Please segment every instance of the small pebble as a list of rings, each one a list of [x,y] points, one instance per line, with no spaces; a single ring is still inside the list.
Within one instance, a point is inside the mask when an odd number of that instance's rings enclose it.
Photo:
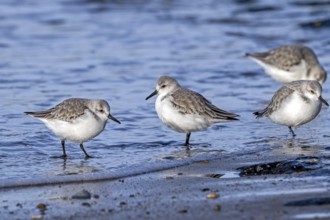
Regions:
[[[37,208],[41,210],[45,210],[47,208],[45,204],[43,203],[39,203],[37,206]]]
[[[83,190],[77,193],[72,196],[72,199],[91,199],[91,195],[87,190]]]
[[[210,189],[208,188],[205,188],[201,189],[201,191],[206,192],[206,191],[210,191]]]
[[[34,220],[41,219],[42,217],[42,215],[34,215],[30,217]]]
[[[91,205],[91,204],[87,202],[83,202],[82,205],[88,207],[92,206]]]
[[[219,197],[219,195],[215,193],[211,193],[207,195],[207,198],[211,199],[215,199]]]
[[[221,205],[215,205],[214,208],[214,210],[220,212],[221,210]]]

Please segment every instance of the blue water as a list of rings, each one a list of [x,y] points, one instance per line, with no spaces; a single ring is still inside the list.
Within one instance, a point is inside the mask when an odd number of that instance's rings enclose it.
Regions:
[[[305,1],[237,0],[217,1],[161,0],[149,1],[71,0],[43,1],[21,0],[2,0],[0,4],[0,105],[0,179],[5,186],[22,182],[27,183],[61,181],[72,179],[84,179],[117,176],[165,168],[204,159],[219,158],[227,154],[243,153],[254,149],[275,148],[274,153],[288,153],[286,146],[290,138],[287,128],[275,125],[266,119],[256,120],[251,113],[264,107],[280,84],[268,77],[259,66],[243,56],[246,52],[261,51],[284,44],[293,43],[303,43],[313,48],[326,70],[330,71],[330,43],[329,32],[330,24],[330,1]],[[241,115],[240,121],[214,125],[206,131],[193,133],[191,137],[192,149],[188,152],[183,145],[185,135],[174,132],[163,125],[157,117],[154,107],[155,98],[145,101],[145,97],[154,90],[157,79],[162,75],[169,75],[176,78],[181,84],[202,94],[222,109]],[[60,141],[39,121],[22,113],[26,111],[34,111],[47,109],[70,97],[103,98],[110,103],[112,114],[121,121],[121,125],[109,121],[103,133],[85,144],[86,151],[95,158],[86,160],[77,143],[67,143],[68,160],[51,158],[62,154]],[[296,130],[298,137],[295,141],[296,149],[289,153],[298,154],[329,155],[329,109],[324,108],[318,118]],[[329,80],[324,85],[324,98],[330,101]]]

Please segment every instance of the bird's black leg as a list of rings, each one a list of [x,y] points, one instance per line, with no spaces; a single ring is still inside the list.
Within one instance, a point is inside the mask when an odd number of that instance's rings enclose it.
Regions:
[[[291,132],[293,137],[297,136],[296,135],[293,130],[291,126],[288,127],[290,131]]]
[[[83,146],[83,142],[82,144],[81,142],[80,147],[84,153],[86,158],[90,158],[90,157],[85,150]]]
[[[189,147],[189,141],[191,133],[192,132],[188,132],[187,134],[186,132],[186,137],[185,146]]]
[[[62,157],[65,158],[67,157],[65,149],[65,140],[61,140],[61,142],[63,153]]]

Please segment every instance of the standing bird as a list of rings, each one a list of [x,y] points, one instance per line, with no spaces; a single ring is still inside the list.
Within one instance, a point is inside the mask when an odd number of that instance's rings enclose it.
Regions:
[[[103,131],[108,119],[110,119],[120,124],[118,120],[110,114],[110,105],[104,100],[96,100],[75,98],[71,98],[64,101],[52,108],[48,110],[36,112],[25,112],[25,114],[33,116],[45,123],[45,124],[54,134],[60,138],[63,152],[63,158],[67,157],[65,149],[65,140],[80,143],[80,147],[85,154],[86,158],[90,157],[85,150],[83,146],[83,142],[87,141],[97,136]]]
[[[323,67],[320,64],[313,50],[308,47],[300,45],[286,45],[271,50],[266,52],[258,53],[247,53],[246,56],[250,58],[264,68],[265,72],[273,78],[278,81],[282,83],[286,83],[299,80],[315,80],[322,84],[327,80],[327,74]]]
[[[264,116],[268,117],[275,123],[287,126],[294,137],[296,136],[292,128],[302,125],[309,122],[315,118],[320,112],[322,103],[323,103],[327,106],[329,106],[327,102],[321,96],[322,92],[322,88],[320,84],[316,81],[304,80],[296,81],[286,84],[277,91],[270,102],[266,108],[260,111],[253,113],[259,118]]]
[[[190,90],[182,87],[179,84],[175,79],[167,76],[163,76],[158,79],[155,91],[149,95],[146,99],[147,100],[153,96],[158,95],[155,105],[157,113],[162,122],[170,128],[178,132],[186,132],[186,138],[185,145],[189,147],[189,141],[191,133],[196,131],[203,130],[215,123],[226,121],[238,120],[236,114],[227,112],[218,108],[201,95],[196,92]]]

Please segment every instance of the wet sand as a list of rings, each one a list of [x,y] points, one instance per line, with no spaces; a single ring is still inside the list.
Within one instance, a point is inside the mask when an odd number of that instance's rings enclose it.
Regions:
[[[210,161],[202,161],[179,167],[151,173],[142,174],[125,178],[103,181],[26,187],[4,188],[0,190],[1,198],[1,206],[0,211],[1,219],[316,219],[330,219],[330,172],[329,167],[322,158],[306,156],[304,155],[276,154],[265,151],[226,155],[222,158]],[[83,190],[88,191],[86,195],[78,193]],[[80,195],[84,198],[74,198]],[[237,169],[241,167],[246,167],[242,170]]]

